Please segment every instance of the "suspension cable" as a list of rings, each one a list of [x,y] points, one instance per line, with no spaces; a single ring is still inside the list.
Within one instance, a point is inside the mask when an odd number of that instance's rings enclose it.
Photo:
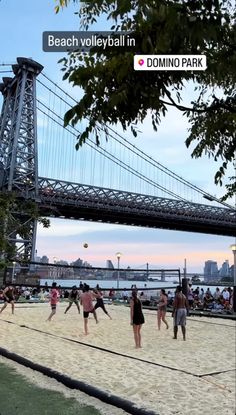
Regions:
[[[147,154],[131,143],[119,133],[115,131],[112,127],[105,125],[105,123],[101,123],[106,129],[113,133],[108,132],[107,134],[108,136],[124,146],[130,151],[142,158],[147,162],[158,169],[191,189],[204,196],[207,200],[214,201],[232,210],[234,207],[227,203],[222,201],[216,197],[196,186],[177,174],[173,172]],[[55,86],[64,94],[69,98],[76,103],[79,103],[75,98],[64,90],[53,81],[42,71],[42,76],[44,77]],[[52,90],[38,79],[37,80],[40,84],[53,93],[54,93]],[[55,93],[57,97],[63,101],[70,107],[72,106],[59,95]],[[113,135],[114,134],[126,143],[125,144]],[[181,200],[187,200],[183,198],[178,196]],[[84,117],[87,119],[89,117]],[[98,127],[99,129],[102,127]]]
[[[180,200],[183,200],[187,202],[187,199],[184,199],[180,196],[166,189],[162,186],[156,183],[142,174],[142,173],[138,172],[124,162],[120,160],[102,147],[96,147],[92,140],[88,139],[86,143],[88,146],[104,156],[105,157],[113,162],[117,165],[123,168],[137,177],[143,180],[149,184],[161,190],[171,196]],[[63,118],[61,117],[52,110],[49,108],[38,99],[37,98],[37,102],[48,110],[55,116],[58,117],[63,123]],[[36,108],[42,113],[46,115],[54,122],[63,127],[63,124],[61,124],[57,121],[51,116],[47,114],[39,107]],[[74,130],[79,132],[79,130],[77,130],[73,127],[71,126],[67,126],[69,127],[65,127],[65,128],[70,134],[75,136],[76,138],[78,134],[73,132],[69,130],[69,128],[73,128]]]

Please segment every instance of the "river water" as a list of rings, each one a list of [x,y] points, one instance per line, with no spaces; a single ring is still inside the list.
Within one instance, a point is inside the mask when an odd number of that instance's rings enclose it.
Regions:
[[[80,282],[88,284],[92,288],[96,287],[97,283],[103,290],[108,290],[112,288],[116,291],[118,287],[117,280],[95,280],[63,279],[54,279],[56,280],[48,279],[40,279],[40,285],[45,285],[46,281],[50,287],[53,281],[54,281],[63,288],[70,288],[74,285],[79,286]],[[136,285],[137,289],[142,289],[147,288],[151,291],[159,290],[162,288],[172,291],[176,290],[175,289],[177,284],[172,281],[168,280],[164,282],[158,281],[135,281],[119,280],[119,289],[122,290],[127,289],[131,289],[131,285]],[[202,285],[200,283],[193,286],[196,287],[203,288],[205,292],[208,286]],[[217,286],[209,286],[213,294]],[[221,290],[225,287],[220,287]]]

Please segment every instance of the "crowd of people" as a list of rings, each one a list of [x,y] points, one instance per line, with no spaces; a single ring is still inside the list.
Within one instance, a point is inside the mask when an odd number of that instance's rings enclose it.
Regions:
[[[71,290],[64,290],[53,281],[51,290],[47,285],[43,288],[14,287],[10,285],[0,291],[0,298],[4,303],[0,310],[1,314],[10,303],[12,312],[14,315],[14,303],[21,295],[25,300],[29,300],[34,296],[43,301],[50,300],[51,312],[46,321],[51,321],[57,310],[57,306],[60,298],[66,298],[69,302],[64,312],[65,315],[74,303],[80,315],[80,306],[83,306],[84,333],[88,335],[88,322],[89,314],[93,314],[96,323],[98,323],[97,313],[97,309],[101,308],[108,317],[112,319],[104,304],[104,293],[98,284],[92,291],[88,284],[81,282],[79,287],[73,286]],[[172,338],[177,340],[178,326],[181,326],[183,340],[186,340],[186,317],[190,309],[212,309],[217,310],[222,309],[231,310],[233,307],[233,291],[231,287],[225,288],[221,291],[218,286],[213,294],[209,287],[204,293],[204,289],[197,287],[194,291],[190,283],[187,289],[187,296],[183,294],[181,285],[177,286],[174,296],[169,290],[167,294],[165,290],[161,288],[157,303],[157,326],[160,331],[162,321],[168,330],[169,326],[166,316],[167,307],[171,306],[172,310],[174,337]],[[122,291],[122,299],[130,303],[130,323],[133,327],[135,345],[136,349],[141,347],[141,329],[145,321],[142,309],[143,304],[147,301],[148,294],[146,290],[139,292],[136,286],[132,286],[130,291],[126,290]],[[112,304],[116,294],[114,289],[111,289],[107,295]]]
[[[187,298],[190,310],[210,310],[214,312],[227,311],[231,312],[233,308],[233,289],[230,287],[224,287],[222,290],[218,287],[213,291],[208,287],[205,292],[204,288],[199,288],[193,289],[192,285],[189,283],[187,294]],[[168,290],[168,306],[171,306],[173,302],[173,294]]]

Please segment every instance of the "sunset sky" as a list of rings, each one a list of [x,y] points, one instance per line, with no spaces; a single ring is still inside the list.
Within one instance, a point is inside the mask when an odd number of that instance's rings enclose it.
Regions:
[[[52,220],[50,229],[42,229],[39,225],[37,236],[37,256],[47,255],[51,261],[55,258],[71,261],[75,260],[79,257],[95,266],[104,266],[108,258],[116,265],[116,252],[122,252],[121,267],[138,267],[146,263],[159,268],[183,268],[185,257],[187,261],[187,271],[203,273],[204,261],[211,259],[217,261],[220,267],[226,258],[232,265],[233,259],[229,246],[234,242],[233,238],[227,237],[165,230],[138,228],[97,223],[59,220]],[[76,96],[76,92],[65,82],[61,82],[62,74],[58,61],[64,54],[42,52],[42,32],[48,30],[78,30],[78,18],[73,15],[73,6],[55,16],[53,9],[55,2],[51,0],[42,0],[38,1],[26,0],[18,2],[14,0],[1,0],[0,5],[0,25],[1,51],[0,63],[15,63],[17,56],[30,57],[43,65],[45,73],[56,82]],[[153,132],[149,118],[140,126],[141,132],[135,141],[128,132],[124,135],[129,138],[140,148],[170,169],[201,188],[219,197],[224,193],[224,189],[214,186],[214,176],[217,166],[214,161],[205,157],[196,160],[191,158],[191,149],[187,149],[184,143],[187,136],[188,123],[177,111],[171,110],[161,124],[157,133]],[[185,93],[186,102],[190,102],[193,95],[193,87],[188,87]],[[88,249],[83,248],[83,242],[88,242]],[[6,77],[11,74],[1,74]]]

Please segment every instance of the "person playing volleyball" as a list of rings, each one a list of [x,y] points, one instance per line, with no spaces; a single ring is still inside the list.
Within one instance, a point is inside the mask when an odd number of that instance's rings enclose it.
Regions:
[[[3,291],[2,296],[3,294],[4,304],[2,308],[1,307],[0,313],[6,308],[8,304],[11,304],[12,312],[13,315],[14,313],[14,288],[11,286],[7,286]]]
[[[79,297],[79,292],[76,286],[73,286],[68,298],[69,302],[69,304],[64,313],[65,315],[67,312],[71,307],[74,302],[77,307],[79,315],[80,314]]]
[[[57,283],[55,282],[52,283],[52,288],[50,293],[50,297],[51,311],[52,309],[51,313],[48,318],[47,321],[51,321],[52,317],[56,314],[56,310],[59,294],[57,288],[56,290]]]
[[[94,295],[96,299],[96,303],[94,309],[97,310],[98,308],[102,308],[103,312],[111,319],[113,319],[107,311],[104,304],[103,298],[103,294],[100,288],[98,288],[94,290]]]
[[[83,307],[84,327],[84,331],[87,336],[88,334],[88,321],[89,313],[93,313],[93,314],[97,324],[98,322],[98,321],[95,309],[93,305],[93,301],[94,297],[92,293],[91,294],[89,285],[85,284],[84,287],[84,291],[81,295],[80,300],[80,302]]]
[[[168,296],[165,291],[165,289],[161,289],[160,300],[158,304],[157,318],[158,326],[158,330],[160,330],[161,326],[161,319],[165,324],[167,330],[169,327],[169,326],[167,322],[165,317],[166,317],[167,306]]]

